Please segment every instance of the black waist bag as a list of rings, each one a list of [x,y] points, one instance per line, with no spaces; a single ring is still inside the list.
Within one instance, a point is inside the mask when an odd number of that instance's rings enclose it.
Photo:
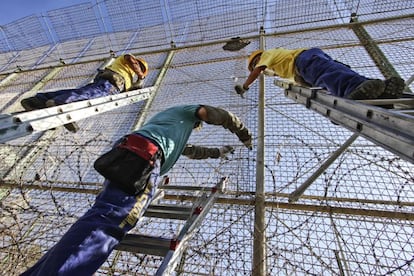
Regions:
[[[127,193],[131,195],[135,195],[144,190],[151,172],[153,168],[153,164],[158,154],[158,147],[150,141],[139,135],[127,135],[121,142],[108,152],[99,157],[94,163],[94,168],[103,176],[119,188]]]

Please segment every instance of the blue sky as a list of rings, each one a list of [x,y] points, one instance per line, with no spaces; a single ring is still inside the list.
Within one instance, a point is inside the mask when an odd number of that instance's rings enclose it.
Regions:
[[[24,17],[35,14],[38,15],[43,14],[48,11],[81,3],[90,2],[93,0],[3,0],[1,4],[0,15],[0,25],[4,25],[11,22]]]

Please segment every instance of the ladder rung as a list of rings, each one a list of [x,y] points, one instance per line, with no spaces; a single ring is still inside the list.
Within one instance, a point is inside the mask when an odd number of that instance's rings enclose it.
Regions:
[[[227,177],[223,177],[213,188],[210,188],[211,193],[208,197],[205,192],[191,207],[183,206],[179,206],[168,204],[151,204],[143,215],[146,216],[152,216],[166,218],[170,218],[187,219],[186,223],[182,226],[177,235],[172,239],[134,234],[127,234],[115,248],[117,250],[143,254],[164,257],[160,266],[155,275],[169,275],[176,266],[179,259],[185,249],[185,245],[195,232],[195,229],[200,226],[201,222],[212,207],[217,197],[217,191],[223,192],[228,179]],[[195,211],[193,214],[193,208]]]
[[[172,205],[150,205],[144,214],[144,216],[149,217],[165,218],[174,219],[184,220],[188,219],[191,214],[192,208],[193,207],[184,207]]]
[[[171,245],[172,240],[170,239],[160,237],[156,237],[134,234],[127,234],[122,240],[115,248],[117,250],[144,254],[148,255],[165,256],[169,250]]]
[[[189,191],[211,191],[212,187],[191,186],[175,185],[162,185],[157,188],[164,190],[172,190]]]
[[[414,109],[404,109],[398,110],[400,109],[397,109],[393,110],[394,112],[401,113],[409,115],[414,115]]]

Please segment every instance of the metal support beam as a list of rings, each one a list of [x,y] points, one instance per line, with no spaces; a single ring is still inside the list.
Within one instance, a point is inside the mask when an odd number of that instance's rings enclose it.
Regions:
[[[9,65],[10,67],[10,64],[14,63],[20,55],[20,53],[15,53],[13,57],[8,61],[7,62],[4,66],[0,68],[0,72],[2,72],[6,70]],[[19,68],[16,68],[17,71],[19,71]],[[1,30],[1,25],[0,28]]]
[[[35,181],[21,187],[21,183],[16,181],[0,179],[0,186],[3,188],[18,189],[42,191],[70,192],[74,193],[97,194],[101,191],[102,182],[83,182],[84,186],[91,187],[97,187],[95,188],[73,188],[79,182],[73,181],[54,181],[48,180],[47,185],[43,185],[41,181]],[[352,204],[356,202],[360,204],[369,205],[371,204],[376,206],[380,205],[395,206],[399,208],[404,207],[414,207],[414,202],[406,201],[393,200],[359,199],[343,197],[331,197],[324,195],[319,196],[317,195],[303,195],[302,198],[308,199],[308,201],[314,200],[319,202],[324,201]],[[207,192],[209,188],[202,188],[199,186],[195,186],[169,185],[159,184],[158,188],[164,192],[170,190],[190,192],[195,191]],[[246,198],[250,198],[254,197],[255,193],[251,192],[231,191],[227,190],[226,192],[227,196]],[[266,198],[273,198],[288,199],[290,194],[277,192],[273,193],[267,192],[265,194]],[[188,200],[187,199],[186,195],[175,193],[177,200],[182,201]],[[223,197],[221,203],[235,204],[238,205],[238,203],[232,200],[227,203]],[[68,185],[66,188],[59,185]],[[157,201],[155,196],[152,202]],[[267,201],[266,206],[270,201]]]
[[[10,74],[7,77],[0,81],[0,86],[7,85],[7,83],[13,80],[17,75],[18,74],[14,72]]]
[[[15,79],[18,75],[19,74],[14,72],[10,74],[7,77],[0,81],[0,89],[4,86],[5,86],[10,82]],[[0,108],[0,112],[2,112],[15,102],[15,100],[20,96],[18,95],[12,98],[8,103]]]
[[[30,68],[34,69],[38,67],[37,66],[43,63],[45,59],[49,57],[53,51],[55,51],[58,45],[56,44],[55,44],[50,47],[49,48],[42,56],[39,60],[37,60],[35,64]]]
[[[408,79],[407,79],[405,83],[407,87],[413,83],[414,79],[414,74]]]
[[[60,66],[52,69],[47,75],[34,85],[32,89],[31,88],[29,92],[31,96],[32,95],[35,93],[38,93],[45,85],[48,82],[54,78],[54,77],[64,68]]]
[[[298,200],[299,198],[304,192],[322,173],[341,155],[356,139],[359,135],[355,133],[349,138],[347,140],[343,145],[330,155],[328,159],[309,177],[306,181],[293,192],[290,194],[289,198],[289,202],[294,202]]]
[[[256,164],[256,186],[255,209],[254,235],[253,246],[253,260],[252,275],[266,275],[266,237],[265,232],[266,228],[265,221],[265,196],[264,189],[265,177],[264,154],[265,121],[265,84],[264,75],[261,73],[259,81],[259,94],[258,117],[257,153]],[[260,49],[265,49],[264,27],[259,30],[261,35],[259,41]]]
[[[86,45],[81,51],[81,52],[77,54],[77,55],[71,62],[71,63],[75,63],[79,61],[77,60],[81,60],[79,59],[84,56],[86,52],[90,49],[95,42],[96,38],[95,36],[94,38],[90,39],[88,43]]]
[[[356,14],[352,12],[351,16],[350,23],[354,23],[350,25],[350,26],[360,41],[381,72],[385,78],[389,78],[393,76],[400,76],[393,66],[391,62],[387,58],[376,43],[371,37],[368,32],[364,29],[363,25],[358,22],[358,18]]]
[[[377,204],[390,204],[390,202],[385,202],[372,200],[364,203],[376,206],[374,209],[364,208],[337,207],[333,206],[324,206],[319,203],[321,201],[327,200],[326,197],[314,197],[313,199],[318,201],[318,204],[306,204],[288,203],[284,200],[280,201],[271,200],[265,202],[266,208],[291,210],[307,212],[318,212],[331,215],[345,216],[350,215],[365,217],[381,218],[406,221],[414,221],[414,214],[410,212],[390,211],[379,210]],[[32,185],[25,185],[23,189],[34,190],[38,190],[50,192],[54,191],[82,193],[89,194],[97,194],[102,190],[98,189],[86,189],[55,187]],[[217,204],[225,204],[245,206],[255,206],[255,200],[251,199],[246,199],[234,197],[229,197],[228,195],[224,197],[219,197],[215,200]],[[180,202],[188,201],[193,202],[199,200],[199,196],[179,194],[167,194],[162,197],[166,200],[176,200]],[[8,184],[0,180],[0,183],[3,188],[9,188],[22,189],[21,185],[17,183],[13,184]],[[394,209],[399,211],[401,206],[412,206],[412,202],[406,202],[406,204],[396,201],[395,200],[394,205],[400,207]],[[344,198],[343,202],[354,202],[348,198]],[[327,198],[330,200],[334,200],[337,198]],[[287,194],[281,197],[286,198]]]
[[[147,101],[140,117],[136,123],[133,128],[133,130],[137,129],[143,124],[147,117],[154,98],[161,85],[161,84],[164,79],[168,69],[169,68],[175,54],[175,50],[171,50],[168,54],[160,71],[155,82],[154,87],[155,89],[151,96]]]
[[[30,146],[25,150],[21,157],[3,176],[4,179],[7,179],[12,174],[20,174],[25,171],[26,166],[34,161],[36,157],[40,152],[38,149],[43,149],[42,145],[46,142],[47,139],[40,139],[40,143],[38,143],[36,147]],[[35,84],[30,90],[25,93],[20,93],[13,98],[9,103],[14,104],[16,100],[20,98],[22,94],[25,94],[25,96],[32,96],[40,90],[45,86],[47,82],[54,78],[63,68],[59,66],[54,68],[48,72],[48,74]],[[0,140],[7,137],[12,132],[19,132],[23,129],[28,130],[32,129],[28,125],[18,126],[20,124],[15,124],[11,131],[6,129],[11,125],[13,125],[13,120],[11,115],[4,114],[0,114],[0,120],[5,119],[8,124],[0,123]],[[41,134],[38,138],[51,138],[55,136],[57,132],[46,132]]]
[[[365,104],[361,102],[328,95],[326,91],[316,88],[307,88],[293,85],[287,82],[279,80],[275,80],[275,84],[285,89],[285,95],[289,98],[311,109],[328,118],[332,121],[339,124],[364,137],[378,145],[394,153],[407,161],[414,163],[414,116],[397,110],[390,110],[370,105]]]

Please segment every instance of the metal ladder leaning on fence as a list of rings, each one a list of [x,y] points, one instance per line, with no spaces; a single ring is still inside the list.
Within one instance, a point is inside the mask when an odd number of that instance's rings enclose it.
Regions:
[[[154,86],[145,88],[108,96],[82,101],[31,111],[12,114],[0,114],[0,143],[2,143],[34,133],[47,130],[96,115],[124,106],[149,99],[157,87]]]
[[[188,242],[192,237],[209,211],[211,209],[219,194],[223,193],[228,179],[224,176],[214,187],[208,188],[196,186],[184,186],[160,185],[156,194],[153,200],[144,214],[145,217],[149,217],[160,218],[168,220],[187,220],[175,236],[171,238],[159,237],[136,234],[127,234],[115,249],[119,251],[124,251],[149,255],[160,256],[164,258],[155,275],[170,275],[176,267],[186,248]],[[168,199],[167,192],[172,191],[202,192],[201,196],[195,196],[193,205],[189,207],[178,206],[174,203],[170,204],[159,204],[160,199]],[[168,178],[164,178],[164,184],[168,183]],[[171,197],[175,199],[176,195]]]
[[[355,133],[342,145],[326,159],[324,163],[300,186],[293,192],[289,195],[289,202],[296,202],[304,192],[323,171],[336,160],[336,158],[350,146],[355,141],[358,136],[362,136],[374,143],[390,151],[408,161],[414,164],[414,96],[412,93],[404,94],[402,98],[396,99],[352,100],[337,97],[330,95],[324,90],[320,88],[313,88],[298,86],[290,82],[276,79],[274,83],[285,90],[285,96],[302,105],[326,117],[333,123],[344,127]]]

